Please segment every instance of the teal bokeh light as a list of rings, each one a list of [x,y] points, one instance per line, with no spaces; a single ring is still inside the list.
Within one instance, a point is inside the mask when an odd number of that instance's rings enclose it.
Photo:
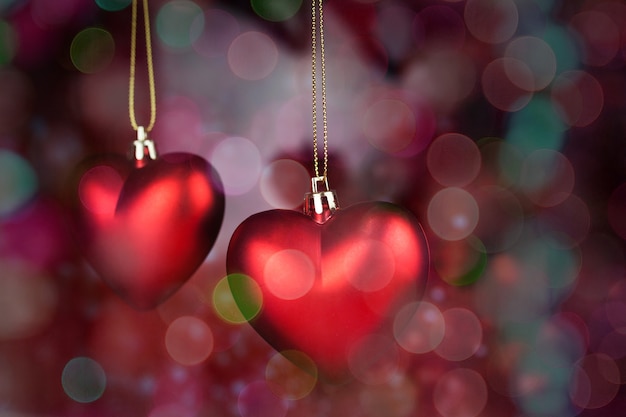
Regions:
[[[95,0],[96,4],[102,9],[108,11],[119,11],[127,7],[131,4],[132,0]]]
[[[164,4],[159,11],[156,18],[156,32],[160,40],[166,45],[176,49],[184,49],[188,48],[199,38],[203,31],[205,22],[204,13],[198,4],[187,0],[174,0]]]
[[[66,394],[75,401],[81,403],[88,403],[98,400],[103,394],[106,387],[106,376],[105,372],[99,363],[92,359],[87,357],[77,357],[70,360],[63,369],[61,380],[62,386]]]
[[[564,141],[564,133],[566,127],[557,113],[551,101],[548,97],[540,96],[535,96],[527,106],[521,110],[511,115],[510,120],[510,128],[506,138],[507,142],[518,149],[526,155],[538,149],[547,149],[560,150]]]
[[[543,39],[552,49],[556,57],[557,66],[556,73],[557,75],[565,71],[576,69],[580,67],[580,60],[578,48],[574,42],[570,32],[565,27],[554,25],[549,25],[544,29]]]
[[[0,217],[10,214],[17,210],[32,198],[36,192],[38,187],[38,181],[34,170],[28,162],[20,156],[8,150],[0,150]]]

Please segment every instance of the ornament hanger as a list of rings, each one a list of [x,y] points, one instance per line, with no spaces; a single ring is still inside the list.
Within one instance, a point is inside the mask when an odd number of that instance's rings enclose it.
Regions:
[[[129,116],[132,128],[137,132],[137,140],[133,141],[135,159],[139,162],[143,161],[146,151],[150,160],[155,160],[157,156],[154,142],[148,138],[148,134],[154,126],[156,118],[156,99],[154,73],[152,54],[148,0],[143,0],[143,11],[145,34],[145,45],[149,87],[150,107],[150,117],[148,127],[138,125],[135,113],[135,95],[136,73],[137,33],[138,19],[137,4],[139,0],[132,0],[132,14],[131,33],[130,56],[129,97]]]
[[[314,168],[315,177],[312,178],[312,192],[305,195],[304,212],[311,215],[319,222],[325,221],[338,207],[337,198],[335,192],[329,188],[328,179],[328,128],[326,82],[326,73],[324,39],[324,27],[323,0],[311,0],[311,64],[312,86],[312,124]],[[318,88],[321,95],[322,125],[323,153],[323,169],[320,176],[318,136]],[[325,191],[319,191],[318,186],[319,182],[323,184]],[[317,68],[319,59],[320,70],[319,79]]]
[[[323,132],[323,177],[327,177],[328,159],[328,130],[327,113],[325,56],[324,39],[323,0],[312,0],[311,16],[312,24],[311,36],[312,46],[311,52],[312,62],[312,118],[314,157],[314,168],[316,177],[320,177],[319,172],[318,143],[317,112],[318,103],[317,99],[318,81],[317,65],[318,57],[317,51],[318,47],[317,36],[319,24],[319,59],[321,74],[321,87],[322,114]],[[319,2],[319,23],[316,18],[316,10]]]

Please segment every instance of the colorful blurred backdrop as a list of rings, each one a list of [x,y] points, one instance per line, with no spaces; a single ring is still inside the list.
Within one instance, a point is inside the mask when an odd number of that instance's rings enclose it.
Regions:
[[[394,337],[372,337],[370,354],[351,359],[352,382],[332,386],[296,368],[271,348],[238,314],[227,286],[225,256],[231,233],[248,215],[271,208],[298,209],[312,176],[310,2],[301,0],[150,0],[157,98],[157,122],[151,134],[160,152],[185,151],[203,156],[215,166],[224,184],[227,212],[215,246],[197,273],[171,298],[154,310],[139,312],[126,305],[99,278],[82,257],[71,232],[68,204],[75,167],[90,154],[127,153],[136,137],[128,118],[131,0],[0,0],[0,416],[13,417],[347,417],[614,417],[626,414],[626,2],[622,0],[328,0],[325,4],[326,67],[328,87],[329,179],[343,207],[362,200],[387,200],[410,209],[422,223],[430,242],[431,268],[424,297],[401,311],[407,326],[395,328]],[[150,112],[141,31],[136,100],[140,119]]]

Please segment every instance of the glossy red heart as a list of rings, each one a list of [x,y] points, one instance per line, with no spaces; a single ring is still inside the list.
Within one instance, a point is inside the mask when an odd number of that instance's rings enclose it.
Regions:
[[[218,174],[209,163],[199,156],[183,153],[164,154],[140,168],[132,162],[116,157],[107,157],[86,165],[76,188],[78,238],[87,259],[103,280],[127,302],[138,309],[154,308],[175,292],[194,272],[202,263],[215,242],[220,229],[224,211],[224,198]]]
[[[427,243],[421,226],[411,213],[393,204],[381,202],[370,202],[339,209],[325,222],[319,223],[309,216],[296,211],[274,210],[258,213],[245,220],[234,232],[228,248],[227,265],[231,290],[239,307],[246,316],[257,291],[262,295],[261,310],[249,321],[254,329],[278,351],[298,350],[307,354],[316,364],[320,374],[330,380],[340,380],[349,375],[350,351],[365,337],[374,333],[390,331],[394,314],[408,302],[420,297],[427,277],[429,260]]]

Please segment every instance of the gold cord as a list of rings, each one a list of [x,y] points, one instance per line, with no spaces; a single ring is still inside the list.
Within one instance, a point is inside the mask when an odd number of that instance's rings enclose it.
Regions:
[[[154,73],[150,32],[150,24],[149,17],[148,0],[143,0],[143,8],[145,35],[145,42],[148,77],[150,101],[150,118],[148,126],[145,128],[145,132],[149,132],[153,127],[156,119],[156,99]],[[137,124],[135,112],[135,87],[137,36],[137,4],[138,0],[132,0],[132,23],[131,34],[130,57],[129,104],[129,115],[131,124],[134,130],[138,131],[140,126]]]
[[[321,74],[321,90],[322,112],[323,134],[323,177],[327,177],[328,159],[328,132],[327,111],[326,88],[326,75],[325,60],[323,18],[323,0],[312,0],[311,14],[312,18],[312,81],[312,116],[313,132],[314,164],[315,176],[319,178],[319,171],[317,115],[317,92],[318,88],[317,81],[317,49],[318,45],[317,40],[317,33],[319,28],[319,55]],[[319,1],[319,26],[316,17],[316,10],[318,6]]]

